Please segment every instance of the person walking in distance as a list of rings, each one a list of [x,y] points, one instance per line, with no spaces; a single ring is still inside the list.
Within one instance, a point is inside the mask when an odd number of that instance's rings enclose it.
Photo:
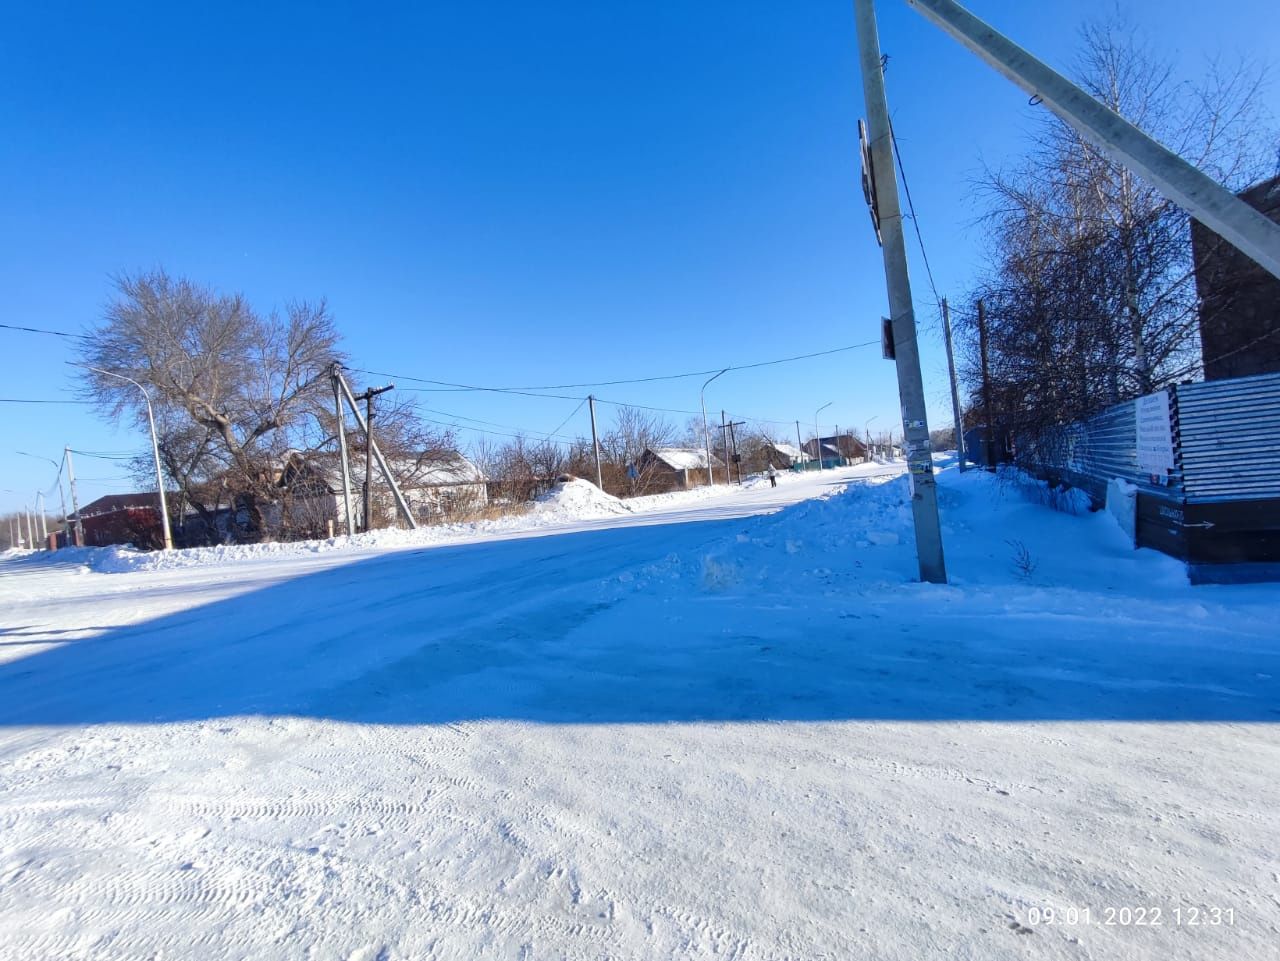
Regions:
[[[777,473],[775,467],[770,463],[768,467],[767,475],[768,475],[772,488],[776,488],[777,484]]]

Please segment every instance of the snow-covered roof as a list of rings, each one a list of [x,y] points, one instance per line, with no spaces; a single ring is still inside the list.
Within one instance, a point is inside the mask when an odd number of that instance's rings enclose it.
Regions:
[[[774,443],[773,447],[775,451],[793,462],[802,462],[809,459],[809,455],[793,445],[785,443]]]
[[[413,489],[484,483],[487,478],[477,466],[460,453],[451,451],[424,455],[420,466],[416,459],[402,457],[392,458],[389,463],[401,486],[406,489]],[[338,456],[331,452],[315,453],[307,455],[295,452],[292,456],[295,471],[305,468],[306,473],[320,481],[333,493],[341,489],[341,468]],[[353,452],[349,464],[352,482],[358,486],[364,480],[364,456]],[[381,483],[381,471],[374,465],[374,475]]]
[[[414,460],[398,459],[391,462],[392,470],[402,478],[405,487],[410,488],[484,483],[487,479],[479,467],[457,451],[435,456],[418,466]]]
[[[654,457],[674,470],[687,470],[701,468],[705,469],[708,465],[706,451],[701,449],[679,448],[650,448],[648,452]],[[711,459],[711,467],[723,467],[723,462],[712,454]]]

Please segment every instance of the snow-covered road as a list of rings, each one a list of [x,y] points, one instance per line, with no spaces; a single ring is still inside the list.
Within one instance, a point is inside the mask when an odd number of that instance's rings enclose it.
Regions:
[[[1123,548],[1107,518],[1057,515],[980,476],[941,475],[952,586],[915,585],[905,481],[862,468],[733,492],[655,499],[632,513],[453,534],[450,541],[288,552],[114,574],[20,558],[0,563],[0,958],[927,958],[1271,958],[1280,932],[1280,732],[1278,588],[1188,588],[1171,560]]]

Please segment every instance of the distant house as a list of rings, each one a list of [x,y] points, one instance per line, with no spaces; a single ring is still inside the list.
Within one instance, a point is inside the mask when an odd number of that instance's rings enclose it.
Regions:
[[[828,468],[845,464],[862,462],[868,458],[868,451],[864,444],[850,433],[820,438],[822,466]],[[807,455],[811,458],[818,456],[815,440],[811,439],[805,442],[804,449]]]
[[[84,533],[85,546],[132,545],[143,549],[160,548],[164,543],[161,511],[157,492],[104,495],[80,509],[79,514]]]
[[[413,460],[396,460],[390,465],[396,474],[404,494],[416,516],[428,517],[468,512],[482,508],[488,504],[487,478],[478,466],[458,452],[453,451]]]
[[[637,466],[641,476],[649,479],[645,489],[654,492],[686,489],[707,484],[708,456],[706,450],[693,448],[649,448],[644,451]],[[723,471],[725,466],[723,461],[713,455],[710,459],[710,469]]]
[[[766,455],[769,465],[779,469],[786,469],[807,463],[812,459],[811,455],[792,445],[785,443],[772,443],[766,449]]]
[[[486,478],[481,470],[458,451],[429,452],[416,458],[393,458],[390,467],[415,518],[420,521],[436,520],[482,508],[488,503]],[[286,493],[281,502],[282,523],[294,535],[321,536],[328,532],[329,522],[344,520],[340,458],[333,453],[305,454],[295,452],[286,459],[279,483]],[[373,469],[373,494],[371,498],[375,518],[394,516],[396,509],[393,496],[375,462]],[[360,528],[364,528],[363,511],[364,457],[353,457],[349,464],[353,513]]]

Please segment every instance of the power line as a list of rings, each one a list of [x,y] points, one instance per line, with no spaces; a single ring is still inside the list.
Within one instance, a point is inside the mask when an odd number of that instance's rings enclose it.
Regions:
[[[581,409],[583,405],[588,401],[585,397],[575,408],[553,431],[549,432],[545,435],[545,439],[549,440],[554,435],[558,434],[559,430],[563,428]]]
[[[596,402],[621,407],[627,407],[658,412],[682,414],[697,416],[702,412],[696,410],[678,409],[652,406],[609,400],[596,396]],[[794,418],[786,419],[775,419],[759,417],[739,413],[735,415],[752,422],[765,423],[790,426],[794,423]]]
[[[453,390],[522,394],[529,396],[579,400],[578,396],[556,395],[544,393],[525,393],[588,387],[647,383],[701,376],[721,370],[734,371],[753,369],[820,357],[877,345],[881,342],[876,340],[811,353],[741,365],[673,374],[607,381],[537,386],[493,387],[450,382],[350,367],[354,371],[375,376],[435,385]]]
[[[72,453],[93,458],[105,460],[132,460],[139,456],[134,454],[120,455],[109,454],[97,452],[92,452],[75,449],[71,449]]]
[[[511,388],[497,388],[469,385],[452,385],[444,388],[397,388],[403,392],[428,393],[485,392],[553,399],[580,400],[586,399],[575,395],[565,395],[545,393],[537,393]],[[400,374],[356,368],[347,368],[355,372],[402,381],[409,381],[428,384],[438,384],[443,382]]]
[[[68,400],[44,399],[0,398],[0,403],[31,404],[59,404],[82,405],[90,405],[95,402],[90,401]]]
[[[517,388],[525,390],[545,390],[646,383],[687,378],[715,373],[719,370],[732,371],[752,369],[819,357],[874,345],[880,341],[874,341],[789,357],[724,368],[688,372],[679,374],[663,375],[639,378],[599,382],[553,385],[541,388],[529,387]]]
[[[441,410],[423,407],[418,409],[429,413],[433,413],[458,420],[462,420],[507,430],[528,433],[539,433],[525,428],[513,425],[498,423]],[[477,430],[479,428],[464,427],[454,424],[458,429]],[[552,431],[557,436],[567,441],[572,439]],[[429,421],[433,423],[442,423],[438,421]]]
[[[427,418],[421,418],[424,422],[471,432],[520,440],[527,440],[529,434],[536,433],[531,431],[519,433],[513,433],[463,425]],[[572,447],[574,442],[563,438],[563,435],[557,435],[558,439],[550,441],[550,435],[547,435],[547,441],[568,447]],[[522,431],[521,427],[512,429]]]
[[[81,339],[81,335],[39,328],[12,325],[0,323],[0,328],[31,333],[42,334],[72,339]]]
[[[935,305],[940,305],[941,301],[934,279],[919,225],[918,220],[903,163],[898,142],[890,124],[890,137],[902,181],[904,193],[907,201],[911,219],[921,253],[926,272],[934,297]]]

